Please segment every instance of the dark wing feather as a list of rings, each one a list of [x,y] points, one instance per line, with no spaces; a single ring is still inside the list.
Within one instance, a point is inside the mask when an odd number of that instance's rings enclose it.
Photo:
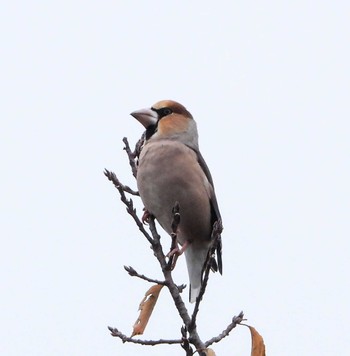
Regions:
[[[203,157],[200,152],[195,150],[195,151],[197,155],[198,162],[206,176],[211,185],[212,189],[212,193],[210,198],[212,207],[215,214],[213,218],[213,222],[217,221],[217,220],[221,219],[221,215],[220,214],[218,205],[214,189],[214,185],[212,177],[208,167]]]
[[[221,216],[218,205],[214,189],[214,185],[212,177],[208,167],[203,157],[199,151],[194,149],[190,147],[192,149],[196,152],[199,165],[200,165],[208,180],[211,185],[211,189],[212,189],[211,193],[210,200],[212,211],[212,223],[213,225],[215,221],[220,221],[221,224]],[[216,269],[214,265],[214,270],[219,270],[220,274],[222,274],[222,245],[221,236],[219,236],[217,244],[217,264]]]

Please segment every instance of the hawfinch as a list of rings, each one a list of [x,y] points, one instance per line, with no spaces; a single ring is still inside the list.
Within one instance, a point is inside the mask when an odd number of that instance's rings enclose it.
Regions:
[[[180,205],[180,221],[177,232],[177,238],[185,254],[190,283],[190,293],[189,298],[191,303],[195,301],[200,291],[203,270],[211,243],[211,235],[213,224],[216,220],[221,220],[211,175],[207,166],[199,150],[196,122],[183,105],[172,100],[165,100],[157,103],[150,108],[138,110],[131,113],[146,129],[146,141],[140,155],[137,176],[137,184],[140,195],[147,212],[155,217],[166,232],[171,234],[172,210],[176,201]],[[213,261],[214,269],[222,273],[221,242],[217,249],[217,262]]]

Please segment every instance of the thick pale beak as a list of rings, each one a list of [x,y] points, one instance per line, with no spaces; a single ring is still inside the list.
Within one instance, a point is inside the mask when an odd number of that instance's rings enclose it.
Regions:
[[[146,129],[152,125],[154,125],[156,124],[158,120],[158,116],[156,112],[148,108],[143,109],[139,110],[138,110],[131,113],[130,115],[131,115],[139,121]]]

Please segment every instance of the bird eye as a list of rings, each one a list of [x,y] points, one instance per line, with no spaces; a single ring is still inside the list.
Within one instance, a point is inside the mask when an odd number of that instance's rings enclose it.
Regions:
[[[162,116],[170,115],[172,112],[173,111],[169,108],[163,108],[162,111]]]

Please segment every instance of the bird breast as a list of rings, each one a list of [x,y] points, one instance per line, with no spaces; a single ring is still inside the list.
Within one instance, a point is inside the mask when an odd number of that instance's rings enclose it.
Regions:
[[[181,219],[178,231],[178,239],[181,245],[187,240],[191,242],[202,240],[210,241],[211,231],[211,213],[210,200],[208,190],[209,183],[205,175],[198,162],[196,152],[191,149],[182,143],[169,140],[157,140],[146,144],[141,153],[137,175],[137,183],[141,198],[145,207],[158,221],[165,230],[171,234],[172,209],[176,201],[179,201]]]

